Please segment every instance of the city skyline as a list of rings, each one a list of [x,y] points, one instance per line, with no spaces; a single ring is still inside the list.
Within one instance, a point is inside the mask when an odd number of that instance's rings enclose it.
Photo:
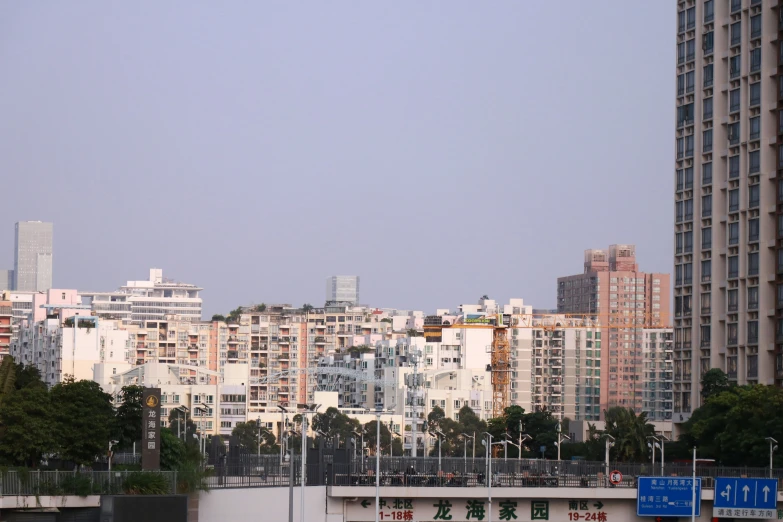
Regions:
[[[248,6],[215,12],[201,4],[159,6],[154,14],[98,3],[41,9],[25,4],[0,7],[3,41],[0,68],[10,80],[0,87],[0,110],[7,124],[0,129],[0,170],[14,173],[15,190],[35,197],[10,198],[0,211],[0,224],[35,218],[57,224],[55,287],[110,290],[126,279],[142,278],[150,266],[163,266],[171,277],[204,286],[205,314],[223,313],[249,301],[320,302],[324,278],[334,273],[362,276],[362,301],[429,310],[485,293],[500,300],[520,295],[540,308],[555,308],[556,276],[580,270],[574,262],[586,248],[618,242],[634,243],[649,272],[672,272],[672,183],[666,162],[671,154],[671,63],[676,29],[669,4],[654,1],[629,10],[619,1],[600,6],[574,2],[566,14],[552,2],[532,6],[509,2],[477,9],[468,3],[451,3],[448,11],[418,5],[415,18],[387,6]],[[0,225],[0,258],[9,258],[13,231]],[[561,27],[561,38],[549,42],[547,26]],[[203,41],[202,20],[209,19],[211,37]],[[298,27],[294,40],[283,27]]]

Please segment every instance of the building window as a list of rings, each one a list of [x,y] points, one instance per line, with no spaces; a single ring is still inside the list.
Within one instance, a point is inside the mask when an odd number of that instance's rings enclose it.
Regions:
[[[711,128],[707,130],[703,131],[703,153],[712,152],[712,142],[713,132]]]
[[[738,278],[739,274],[738,256],[728,256],[728,278]]]
[[[685,74],[681,74],[677,76],[677,95],[679,96],[683,96],[685,92]]]
[[[689,135],[691,136],[685,136],[685,157],[688,158],[693,156],[694,148],[694,139],[693,135]]]
[[[750,22],[751,39],[757,38],[761,36],[762,27],[761,22],[761,15],[760,14],[751,17]]]
[[[749,186],[749,208],[758,208],[760,204],[760,185],[757,184]]]
[[[714,0],[708,0],[704,2],[704,23],[708,23],[714,21]]]
[[[684,139],[682,138],[677,138],[676,141],[676,149],[677,159],[682,159],[684,155]],[[781,150],[783,150],[783,147],[781,147]]]
[[[748,254],[748,276],[757,276],[759,273],[759,252],[752,252]]]
[[[713,64],[710,64],[703,67],[703,75],[704,79],[703,86],[706,88],[712,86],[714,81],[714,73]]]
[[[711,249],[712,244],[711,237],[711,227],[707,227],[702,229],[702,233],[701,237],[702,241],[702,249]]]
[[[740,11],[742,2],[741,0],[731,0],[731,5],[730,10],[731,8],[731,13],[734,13]]]
[[[692,284],[692,263],[686,263],[684,264],[683,265],[683,281],[685,285],[689,285]]]
[[[684,236],[684,253],[692,253],[693,249],[693,232],[691,231],[686,231],[683,236]]]
[[[777,219],[777,236],[779,237],[783,237],[783,214],[778,214]]]
[[[678,56],[678,64],[681,64],[685,62],[686,51],[685,48],[685,43],[683,42],[678,44],[677,48]]]
[[[694,71],[689,71],[691,72],[686,73],[686,93],[691,93],[694,91],[695,85],[695,75]]]
[[[703,102],[703,120],[707,120],[712,119],[713,115],[713,98],[705,98]]]
[[[739,210],[739,189],[734,189],[729,191],[728,195],[729,197],[729,211],[734,212]]]
[[[684,178],[683,173],[685,172],[681,169],[677,169],[679,170],[676,170],[676,191],[682,191],[684,188]]]
[[[740,137],[740,126],[739,122],[735,122],[728,125],[729,141],[730,145],[735,145],[739,143]]]
[[[711,217],[712,211],[712,195],[706,195],[702,197],[702,218]]]
[[[778,249],[777,252],[777,270],[775,270],[779,273],[783,273],[783,249]]]
[[[678,201],[680,202],[676,202],[676,222],[679,222],[678,223],[683,221],[683,214],[684,206],[682,201]]]
[[[704,283],[710,282],[711,278],[711,260],[703,260],[701,263],[701,282]]]
[[[730,79],[734,79],[740,76],[741,70],[741,55],[737,55],[730,58]]]
[[[708,185],[712,184],[712,163],[710,162],[702,165],[702,185]]]
[[[686,10],[687,26],[687,30],[690,30],[695,28],[695,7],[692,7]]]
[[[758,354],[747,354],[747,377],[750,379],[754,379],[758,378]],[[748,343],[757,343],[757,341],[751,341],[749,339]],[[756,331],[756,337],[757,335],[757,329]],[[749,332],[749,336],[750,338],[750,330]]]
[[[741,22],[736,22],[730,25],[730,44],[732,47],[741,44]]]
[[[759,218],[755,218],[748,220],[748,241],[751,242],[759,241],[760,236],[759,227]]]
[[[738,341],[738,325],[735,323],[728,323],[727,326],[727,344],[732,345],[736,345]]]
[[[705,56],[712,54],[714,50],[714,34],[713,30],[703,34],[702,38],[702,42],[703,52]]]
[[[727,290],[727,309],[730,313],[738,310],[738,293],[737,289]]]
[[[739,157],[740,156],[737,155],[729,157],[729,179],[739,178]]]
[[[783,134],[783,110],[778,112],[778,117],[779,123],[778,121],[779,126],[778,131],[779,134]],[[783,75],[780,77],[783,78]]]
[[[755,48],[750,51],[750,71],[751,73],[760,71],[761,67],[761,48]]]
[[[694,103],[683,105],[677,108],[678,114],[678,127],[692,123],[694,119]]]
[[[748,344],[758,344],[758,321],[747,321],[747,340]]]
[[[685,190],[689,190],[693,188],[693,167],[688,167],[684,169],[684,180]]]
[[[695,39],[692,39],[685,42],[686,44],[686,61],[693,61],[695,58]]]
[[[748,310],[758,310],[758,287],[752,286],[754,287],[748,287]]]
[[[737,245],[739,242],[739,222],[733,222],[728,224],[728,245]]]
[[[684,201],[684,217],[685,221],[689,221],[693,219],[693,199],[689,199]]]
[[[761,91],[761,82],[757,82],[750,84],[749,89],[749,96],[750,100],[749,103],[751,107],[760,105]]]
[[[729,99],[730,105],[729,110],[731,113],[738,112],[740,108],[740,90],[739,88],[731,90],[729,94]]]
[[[756,140],[760,138],[760,117],[756,116],[758,117],[750,118],[749,127],[749,140]],[[755,152],[757,161],[756,164],[756,172],[758,172],[759,165],[758,162],[758,151],[754,151],[749,153],[750,158]],[[752,173],[753,165],[751,162],[750,167]]]

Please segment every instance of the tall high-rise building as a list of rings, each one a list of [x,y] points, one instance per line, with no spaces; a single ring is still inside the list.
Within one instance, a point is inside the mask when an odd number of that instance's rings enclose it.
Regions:
[[[700,379],[710,368],[722,368],[736,384],[783,384],[783,225],[783,109],[783,76],[778,64],[783,57],[778,46],[783,28],[779,16],[781,7],[777,0],[690,0],[677,2],[676,115],[675,141],[674,320],[674,422],[685,421],[701,403]]]
[[[327,279],[326,286],[326,299],[327,303],[344,303],[357,304],[359,301],[359,276],[332,276]]]
[[[14,281],[14,270],[0,269],[0,291],[9,290],[13,290],[15,282]]]
[[[636,261],[634,245],[611,245],[608,252],[603,250],[585,250],[584,273],[558,278],[558,313],[583,314],[598,321],[601,326],[601,340],[595,343],[594,350],[600,350],[600,403],[601,412],[613,406],[632,408],[638,413],[646,410],[644,395],[644,357],[643,352],[644,332],[646,328],[668,326],[670,321],[670,274],[640,272]]]
[[[39,221],[24,221],[16,223],[15,228],[14,290],[39,292],[49,290],[52,286],[52,266],[53,224]]]

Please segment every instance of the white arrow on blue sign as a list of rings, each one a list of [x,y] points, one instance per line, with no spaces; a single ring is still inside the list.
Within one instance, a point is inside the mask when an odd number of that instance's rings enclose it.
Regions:
[[[777,503],[777,480],[773,479],[749,478],[733,478],[717,477],[715,483],[715,489],[714,508],[723,508],[760,510],[776,509]],[[751,516],[741,518],[756,518]]]

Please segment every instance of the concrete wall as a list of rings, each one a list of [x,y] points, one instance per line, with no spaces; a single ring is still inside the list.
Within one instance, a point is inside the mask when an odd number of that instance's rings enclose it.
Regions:
[[[288,488],[239,488],[233,489],[213,490],[207,493],[202,493],[199,500],[199,522],[257,522],[261,520],[284,522],[288,520]],[[307,522],[335,522],[343,520],[342,509],[342,499],[333,500],[336,509],[329,509],[334,515],[327,515],[327,499],[325,486],[311,486],[306,488],[305,501],[305,515]],[[300,487],[294,487],[294,521],[300,521]]]

